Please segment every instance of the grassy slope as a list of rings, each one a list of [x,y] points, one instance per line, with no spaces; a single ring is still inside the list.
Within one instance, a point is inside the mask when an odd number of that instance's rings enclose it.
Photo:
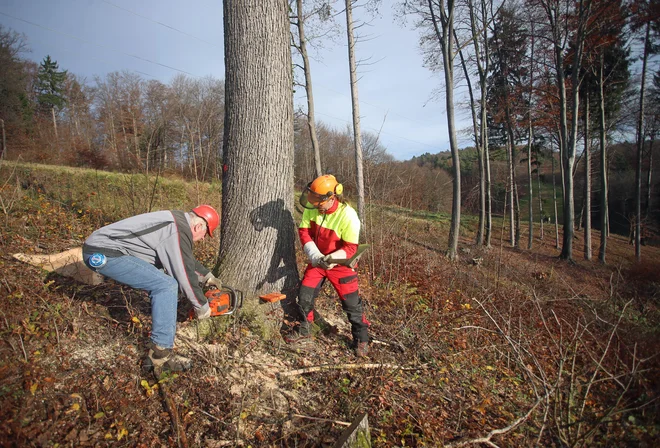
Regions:
[[[319,333],[314,345],[297,349],[284,345],[277,331],[280,316],[277,311],[253,305],[234,318],[216,318],[216,332],[202,340],[179,340],[179,349],[193,356],[197,368],[168,382],[169,394],[176,407],[190,446],[240,442],[254,446],[318,446],[336,439],[344,427],[331,421],[350,421],[362,412],[368,412],[375,446],[439,445],[455,439],[486,435],[490,429],[506,427],[534,406],[538,396],[553,391],[520,426],[492,440],[502,446],[559,444],[558,440],[573,440],[594,428],[587,445],[648,445],[658,434],[657,405],[608,416],[608,408],[636,407],[657,396],[657,365],[647,361],[648,372],[637,374],[617,405],[621,387],[601,372],[588,394],[584,393],[595,368],[590,356],[603,352],[612,328],[602,322],[614,322],[623,315],[613,345],[600,362],[627,381],[633,344],[637,344],[636,358],[656,354],[658,338],[657,287],[658,249],[644,248],[645,265],[630,268],[632,249],[622,237],[611,237],[608,267],[580,260],[582,237],[575,240],[576,264],[559,262],[553,239],[535,240],[535,251],[518,251],[499,244],[501,221],[495,221],[493,248],[487,252],[471,245],[474,217],[467,217],[462,224],[461,260],[451,263],[444,258],[449,217],[374,206],[364,224],[372,247],[361,264],[361,290],[374,336],[404,349],[373,343],[372,360],[416,369],[342,369],[291,376],[276,375],[302,367],[356,362],[346,344],[350,333],[333,291],[326,285],[316,306],[338,332]],[[0,167],[4,216],[1,227],[0,287],[3,291],[0,355],[0,445],[177,445],[159,393],[151,393],[154,381],[142,373],[139,366],[150,325],[149,306],[142,293],[108,283],[98,287],[83,286],[17,262],[8,255],[17,252],[55,252],[76,245],[99,224],[147,210],[153,196],[153,208],[188,208],[199,202],[220,203],[218,188],[162,178],[154,190],[154,178],[30,165]],[[218,240],[206,240],[197,250],[198,258],[208,265],[214,261]],[[573,374],[557,368],[559,359],[575,360]],[[568,336],[577,328],[588,328],[570,345]],[[576,433],[576,420],[582,420],[582,432]],[[582,401],[587,409],[576,419]]]

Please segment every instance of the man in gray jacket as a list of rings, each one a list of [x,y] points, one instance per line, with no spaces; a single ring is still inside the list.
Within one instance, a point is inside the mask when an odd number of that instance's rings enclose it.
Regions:
[[[151,342],[145,364],[145,368],[153,368],[158,376],[163,371],[183,371],[193,367],[190,359],[173,353],[176,323],[178,292],[182,292],[192,304],[198,319],[210,318],[209,304],[200,285],[210,285],[221,289],[222,283],[211,272],[194,258],[192,243],[203,239],[207,234],[212,236],[219,224],[219,215],[210,205],[200,205],[188,213],[181,211],[160,211],[134,216],[100,228],[89,236],[83,246],[83,257],[88,267],[104,276],[131,287],[147,291],[151,299],[152,325]]]

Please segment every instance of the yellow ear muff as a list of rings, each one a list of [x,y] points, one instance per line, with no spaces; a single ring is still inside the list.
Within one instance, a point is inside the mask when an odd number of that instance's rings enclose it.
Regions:
[[[334,194],[341,195],[343,192],[343,185],[339,183],[335,186],[334,192],[336,193]]]

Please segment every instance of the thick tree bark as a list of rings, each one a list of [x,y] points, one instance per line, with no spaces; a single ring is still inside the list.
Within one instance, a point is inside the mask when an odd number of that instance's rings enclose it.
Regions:
[[[220,249],[216,271],[224,283],[251,293],[279,290],[287,295],[286,303],[295,303],[299,278],[295,256],[296,228],[293,217],[293,115],[291,59],[289,35],[288,4],[286,0],[224,0],[224,22],[226,81],[226,106],[223,150],[224,156],[222,191],[222,209]]]
[[[641,84],[638,123],[637,128],[637,161],[635,183],[635,233],[634,237],[635,251],[635,257],[637,262],[641,262],[641,221],[642,217],[641,210],[641,175],[642,155],[644,144],[644,125],[645,103],[645,89],[646,71],[648,59],[648,55],[650,51],[650,41],[649,43],[650,33],[651,21],[648,21],[646,27],[644,47]]]
[[[363,164],[363,155],[361,137],[359,104],[358,95],[357,72],[355,54],[355,44],[352,13],[352,4],[353,0],[345,0],[346,10],[348,49],[350,76],[354,140],[356,171],[356,178],[358,214],[361,222],[365,222],[365,204],[364,187]],[[364,233],[364,225],[362,228]]]
[[[323,174],[320,156],[319,144],[315,125],[314,102],[312,84],[311,71],[307,49],[307,43],[304,31],[304,17],[302,0],[296,0],[297,10],[297,26],[300,44],[300,51],[303,61],[303,69],[305,77],[305,86],[308,108],[307,119],[314,157],[315,175],[317,177]]]
[[[589,121],[589,94],[587,93],[585,104],[584,127],[584,141],[585,161],[584,212],[584,256],[586,260],[590,261],[592,257],[591,219],[591,157]]]

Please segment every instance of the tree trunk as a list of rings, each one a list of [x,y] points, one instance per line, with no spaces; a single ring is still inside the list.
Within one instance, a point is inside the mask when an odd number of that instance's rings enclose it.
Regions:
[[[507,167],[508,171],[507,186],[507,191],[509,196],[508,200],[510,209],[509,212],[509,237],[511,247],[516,247],[515,203],[515,193],[514,186],[515,182],[514,177],[515,173],[513,159],[513,144],[510,136],[508,137],[506,146],[507,152]]]
[[[533,187],[532,164],[532,143],[534,137],[531,116],[531,106],[529,112],[530,116],[529,119],[527,160],[528,176],[528,211],[529,215],[528,220],[528,249],[531,250],[533,246]]]
[[[135,147],[135,151],[136,159],[137,163],[141,165],[141,157],[139,145],[139,138],[137,126],[137,121],[134,114],[132,113],[131,113],[133,125],[133,134]]]
[[[544,237],[544,220],[543,205],[541,193],[540,169],[540,164],[537,156],[537,179],[539,207],[540,227],[539,236],[542,241]]]
[[[471,29],[475,36],[480,35],[481,39],[476,36],[473,40],[476,55],[483,55],[483,57],[476,57],[477,68],[478,70],[481,96],[480,101],[480,139],[483,170],[483,174],[480,181],[480,193],[483,197],[482,206],[484,213],[485,224],[483,229],[484,233],[484,244],[488,249],[491,245],[492,221],[492,211],[491,190],[490,165],[488,144],[487,111],[487,88],[489,65],[490,60],[488,40],[489,38],[488,26],[477,26],[475,10],[471,0],[469,2],[469,9],[471,21]],[[486,25],[490,20],[488,14],[489,9],[485,0],[481,0],[480,4],[481,16],[481,23]],[[483,45],[483,53],[480,48],[480,41]]]
[[[553,192],[554,218],[556,238],[556,248],[559,249],[560,247],[558,227],[558,216],[557,197],[556,190],[555,167],[555,160],[554,155],[551,151],[552,163],[552,170]]]
[[[7,155],[6,144],[6,136],[5,131],[4,120],[0,118],[0,127],[2,135],[2,149],[0,152],[0,160],[5,159],[6,159]]]
[[[459,48],[459,54],[463,71],[467,84],[470,102],[470,109],[471,113],[475,147],[477,152],[477,156],[479,175],[479,218],[475,244],[479,246],[483,245],[484,238],[485,218],[485,179],[483,153],[483,149],[479,135],[478,128],[478,122],[474,97],[473,89],[466,62],[462,52]],[[458,40],[456,34],[454,29],[454,38]]]
[[[442,53],[445,84],[445,92],[448,130],[453,167],[453,191],[452,214],[448,244],[447,257],[453,260],[457,258],[458,243],[460,228],[461,198],[461,180],[459,150],[456,133],[455,125],[453,92],[454,92],[453,72],[454,64],[454,1],[448,0],[445,11],[445,0],[440,0],[437,4],[439,8],[438,15],[434,9],[434,4],[433,0],[427,0],[434,30],[440,44]],[[442,24],[442,32],[439,26],[438,21]]]
[[[645,101],[645,89],[646,71],[650,46],[649,42],[651,21],[647,21],[644,46],[641,84],[638,122],[637,129],[637,160],[635,184],[635,242],[635,258],[637,262],[641,262],[641,221],[642,217],[641,212],[641,175],[642,155],[644,144],[644,127]]]
[[[223,282],[251,294],[260,292],[281,291],[287,295],[284,306],[295,303],[299,278],[295,255],[296,226],[293,217],[293,114],[291,58],[289,37],[288,4],[286,0],[224,0],[224,17],[226,106],[223,148],[224,153],[220,247],[216,271]]]
[[[347,32],[351,91],[354,141],[356,170],[356,178],[358,215],[361,222],[365,222],[365,208],[364,189],[363,166],[363,158],[361,136],[357,78],[355,54],[355,44],[353,28],[352,7],[353,0],[345,0],[346,10]],[[364,225],[362,228],[364,233]]]
[[[534,59],[535,41],[534,24],[532,21],[531,26],[531,47],[530,70],[530,85],[528,104],[529,123],[528,136],[528,151],[527,155],[528,171],[528,211],[529,215],[528,219],[529,224],[528,249],[531,250],[533,246],[533,186],[532,163],[532,150],[534,138],[534,131],[532,119],[532,98],[534,83]]]
[[[515,236],[514,247],[519,248],[520,246],[521,225],[520,206],[519,192],[517,186],[517,182],[514,181],[513,185],[514,187],[515,211],[515,224],[516,228],[515,231]]]
[[[53,106],[51,109],[52,114],[52,118],[55,136],[56,141],[58,141],[59,138],[58,135],[57,123],[56,118],[55,109]]]
[[[306,46],[307,42],[304,32],[304,17],[302,0],[296,0],[297,10],[297,25],[300,43],[300,51],[303,61],[303,69],[305,77],[305,86],[308,108],[307,120],[314,157],[315,171],[315,176],[317,177],[323,174],[320,156],[320,152],[315,123],[314,102],[312,85],[311,70]]]
[[[576,16],[577,24],[576,31],[570,36],[574,41],[574,57],[572,63],[572,68],[570,88],[571,98],[567,98],[565,86],[563,49],[555,43],[556,66],[560,97],[561,120],[561,129],[563,140],[566,145],[562,160],[562,164],[564,168],[564,202],[563,207],[564,211],[563,244],[560,258],[567,260],[572,260],[575,215],[574,206],[574,183],[573,172],[576,153],[579,103],[579,94],[580,80],[579,76],[588,19],[590,15],[591,7],[591,1],[579,1],[576,5]],[[571,107],[570,116],[570,126],[568,121],[567,110],[569,103]]]
[[[603,73],[604,59],[601,53],[599,68],[599,88],[598,92],[599,100],[599,115],[600,133],[599,137],[600,143],[600,222],[601,232],[599,252],[599,261],[604,264],[606,260],[607,241],[609,226],[608,193],[608,180],[607,165],[606,142],[605,100],[603,88],[604,82]]]
[[[651,207],[652,180],[653,162],[653,153],[654,139],[655,133],[651,134],[651,138],[649,146],[649,153],[648,166],[646,186],[647,186],[646,193],[647,193],[645,205],[645,219],[649,220],[649,215]]]
[[[482,100],[481,121],[481,133],[484,153],[485,171],[485,194],[486,214],[485,237],[484,243],[487,248],[491,248],[492,224],[492,206],[491,183],[491,176],[488,141],[487,130],[487,113],[485,105],[486,100],[485,95]]]
[[[585,171],[584,202],[583,208],[584,212],[584,256],[586,260],[590,261],[592,257],[591,224],[591,160],[590,151],[591,151],[589,142],[590,137],[589,126],[589,95],[587,91],[585,103],[584,130]]]

